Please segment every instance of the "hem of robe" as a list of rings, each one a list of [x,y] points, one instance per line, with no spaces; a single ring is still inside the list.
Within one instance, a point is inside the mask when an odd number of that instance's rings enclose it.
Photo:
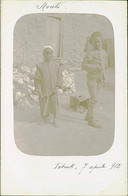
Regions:
[[[52,95],[46,97],[42,97],[44,98],[39,97],[40,111],[42,119],[43,118],[47,116],[49,116],[49,114],[51,114],[56,115],[57,111],[58,102],[58,98],[56,94]]]

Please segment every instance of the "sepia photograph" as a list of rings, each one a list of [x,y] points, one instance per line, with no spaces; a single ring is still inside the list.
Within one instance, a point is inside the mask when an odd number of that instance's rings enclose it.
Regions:
[[[22,152],[30,155],[47,156],[90,156],[103,154],[109,150],[113,144],[115,131],[115,60],[114,37],[113,27],[110,21],[105,16],[96,14],[87,14],[55,13],[53,14],[43,13],[23,15],[16,23],[13,32],[13,90],[14,124],[14,137],[17,148]]]
[[[16,0],[2,0],[1,46],[1,145],[1,195],[53,195],[58,196],[65,195],[73,196],[77,195],[86,196],[127,196],[127,180],[126,176],[127,166],[126,155],[127,157],[127,116],[126,112],[127,98],[127,50],[126,45],[127,39],[126,2],[124,1],[56,1]]]

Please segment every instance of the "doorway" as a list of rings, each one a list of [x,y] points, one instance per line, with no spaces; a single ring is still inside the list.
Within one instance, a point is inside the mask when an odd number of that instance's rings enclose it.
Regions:
[[[57,17],[52,16],[48,16],[47,19],[47,26],[46,30],[47,36],[47,45],[49,45],[53,47],[54,51],[54,56],[59,57],[63,56],[62,55],[62,19]]]

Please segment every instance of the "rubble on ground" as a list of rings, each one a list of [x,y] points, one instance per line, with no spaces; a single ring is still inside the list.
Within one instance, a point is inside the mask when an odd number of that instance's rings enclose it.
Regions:
[[[35,90],[34,83],[34,76],[36,71],[36,67],[32,68],[31,68],[27,66],[23,66],[19,67],[14,66],[13,73],[13,88],[14,106],[21,105],[19,106],[24,106],[33,107],[33,106],[38,104],[38,96],[34,94],[34,88]],[[64,93],[70,93],[75,92],[75,88],[74,73],[69,70],[66,70],[64,67],[62,71],[63,85],[66,87],[68,87],[68,91]],[[60,89],[58,90],[60,94],[64,92]]]

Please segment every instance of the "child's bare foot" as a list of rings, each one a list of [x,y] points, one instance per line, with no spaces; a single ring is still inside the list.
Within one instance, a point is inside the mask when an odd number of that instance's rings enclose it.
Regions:
[[[42,123],[43,121],[43,125],[46,125],[44,124],[48,123],[48,117],[44,117]]]
[[[88,123],[88,125],[96,128],[101,128],[102,126],[97,122],[93,120],[89,120]]]
[[[56,129],[57,128],[59,127],[55,119],[53,121],[53,125]]]
[[[88,113],[87,111],[85,118],[83,119],[86,121],[88,121],[89,118]]]

